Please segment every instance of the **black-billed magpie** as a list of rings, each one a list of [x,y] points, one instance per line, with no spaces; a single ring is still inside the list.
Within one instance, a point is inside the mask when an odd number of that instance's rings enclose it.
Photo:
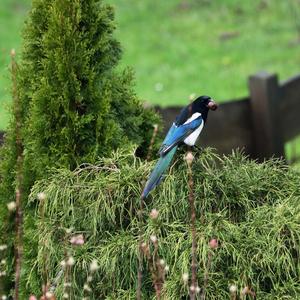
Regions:
[[[178,146],[185,144],[189,146],[194,146],[206,122],[209,110],[216,110],[218,106],[209,96],[200,96],[190,104],[181,110],[180,114],[177,116],[175,121],[169,130],[160,148],[159,153],[160,157],[146,184],[142,194],[142,198],[145,199],[148,195],[161,181],[164,173],[170,164]]]

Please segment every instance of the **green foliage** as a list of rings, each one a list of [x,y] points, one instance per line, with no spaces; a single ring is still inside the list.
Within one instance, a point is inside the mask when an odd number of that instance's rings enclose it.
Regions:
[[[25,32],[24,60],[26,73],[30,76],[28,86],[24,85],[26,91],[30,90],[31,109],[28,118],[29,137],[28,146],[30,150],[29,158],[33,165],[33,169],[42,172],[45,166],[61,165],[73,168],[83,162],[92,162],[102,155],[108,156],[112,150],[127,142],[132,141],[140,145],[149,137],[148,133],[155,118],[150,112],[145,113],[132,90],[132,76],[130,72],[116,73],[114,69],[120,57],[121,53],[119,44],[112,35],[114,28],[112,8],[94,0],[86,1],[66,1],[35,1]],[[33,163],[35,157],[39,157],[38,161]]]
[[[203,285],[209,250],[208,243],[211,238],[218,238],[220,246],[214,252],[208,279],[207,299],[229,299],[228,285],[235,283],[240,291],[249,284],[257,294],[258,299],[297,299],[300,295],[298,282],[300,266],[300,207],[299,174],[277,161],[271,161],[259,164],[246,158],[238,152],[226,157],[219,157],[209,150],[197,154],[193,166],[197,220],[196,224],[198,243],[197,253],[199,265],[198,272],[199,286]],[[97,165],[84,165],[74,171],[64,169],[54,170],[50,178],[38,182],[32,189],[30,199],[35,203],[37,193],[44,191],[47,196],[45,201],[37,206],[38,213],[43,205],[45,212],[44,219],[37,213],[36,217],[37,229],[29,234],[36,237],[39,245],[38,257],[31,260],[31,267],[23,272],[27,278],[28,290],[38,293],[40,284],[36,282],[45,264],[44,255],[48,257],[46,267],[52,280],[60,268],[60,263],[64,258],[64,252],[69,251],[75,258],[75,264],[72,270],[72,287],[75,298],[81,298],[89,264],[93,259],[97,259],[100,269],[91,286],[93,293],[93,299],[135,299],[137,273],[138,218],[139,198],[143,182],[153,166],[153,162],[147,163],[140,160],[132,153],[117,151],[112,158],[101,159]],[[191,242],[187,179],[187,168],[180,153],[166,179],[146,202],[143,229],[145,242],[149,240],[150,235],[157,234],[159,242],[159,254],[170,267],[164,290],[167,299],[187,299],[188,291],[181,279],[182,274],[190,269]],[[65,230],[69,228],[73,228],[73,234],[83,233],[85,240],[85,245],[77,247],[65,242],[69,237]],[[143,289],[144,299],[154,299],[154,292],[145,262]],[[147,217],[153,207],[159,209],[159,217],[156,222]],[[62,280],[57,288],[58,298],[62,294]]]
[[[21,105],[21,119],[16,121],[13,117],[9,127],[5,144],[0,154],[0,201],[1,205],[0,218],[0,230],[5,233],[7,224],[2,221],[7,219],[5,210],[7,202],[13,200],[15,195],[15,171],[16,161],[15,138],[15,123],[22,122],[22,142],[24,147],[23,184],[23,198],[25,214],[25,231],[32,227],[32,212],[26,204],[29,192],[35,180],[47,177],[47,169],[54,167],[65,167],[72,170],[82,163],[93,163],[103,156],[109,157],[113,150],[132,142],[139,145],[139,155],[144,156],[151,138],[153,124],[159,121],[154,112],[143,108],[133,90],[133,76],[131,70],[117,71],[116,67],[121,55],[120,45],[113,36],[114,26],[114,13],[112,7],[104,4],[99,0],[62,0],[33,0],[31,11],[24,30],[23,50],[17,76],[18,95]],[[25,243],[25,265],[27,256],[35,256],[30,237]],[[14,244],[10,238],[1,237],[7,243]]]

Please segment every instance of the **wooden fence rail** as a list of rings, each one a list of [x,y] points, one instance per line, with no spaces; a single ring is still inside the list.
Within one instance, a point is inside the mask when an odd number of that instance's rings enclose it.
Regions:
[[[209,114],[207,125],[198,141],[201,146],[208,146],[216,148],[219,153],[229,154],[235,148],[242,149],[253,158],[261,160],[274,156],[279,157],[285,157],[284,148],[284,144],[300,134],[300,75],[292,78],[280,84],[278,81],[277,75],[261,72],[257,74],[250,76],[248,81],[249,91],[249,97],[237,100],[227,101],[223,104],[221,104],[218,110]],[[177,107],[156,108],[161,114],[165,124],[165,129],[169,128],[175,117],[183,107]]]
[[[280,84],[276,75],[262,72],[255,75],[250,76],[248,81],[249,91],[249,97],[225,102],[221,104],[218,110],[209,114],[207,125],[198,141],[201,146],[208,146],[216,148],[218,152],[226,154],[231,153],[232,149],[238,148],[242,149],[253,158],[261,160],[274,156],[281,157],[285,157],[284,148],[284,144],[300,134],[300,74]],[[166,131],[169,127],[182,107],[174,106],[165,108],[156,107],[162,116]],[[2,137],[3,133],[0,132],[0,145],[2,142]]]

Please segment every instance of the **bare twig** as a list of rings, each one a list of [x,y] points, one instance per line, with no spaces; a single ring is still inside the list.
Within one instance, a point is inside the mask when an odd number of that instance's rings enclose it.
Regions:
[[[191,151],[191,149],[189,146],[189,150],[185,158],[187,162],[188,168],[188,184],[189,196],[190,214],[192,241],[192,245],[191,254],[192,258],[191,267],[191,275],[190,296],[190,300],[194,300],[199,289],[197,281],[197,262],[196,251],[197,249],[196,230],[195,224],[196,218],[195,200],[194,193],[194,184],[192,170],[192,164],[194,157]],[[192,115],[192,103],[189,104],[189,112],[190,118]],[[193,98],[191,94],[190,99],[191,103]]]
[[[4,287],[3,285],[5,280],[7,263],[5,258],[7,254],[6,253],[7,245],[5,244],[1,244],[0,247],[0,299],[4,299],[7,297],[4,293]]]
[[[93,276],[94,274],[99,268],[98,264],[96,260],[93,260],[91,264],[90,265],[89,269],[89,273],[88,273],[86,281],[83,288],[84,292],[84,298],[85,300],[89,300],[92,293],[92,289],[91,289],[90,285],[93,280]]]
[[[137,300],[141,300],[142,292],[142,282],[143,262],[143,251],[142,247],[143,241],[142,231],[143,219],[144,203],[144,199],[141,195],[140,200],[140,208],[138,212],[139,233],[138,255],[138,270],[137,275],[138,279],[137,286]],[[147,159],[146,157],[147,162],[150,159],[153,146],[158,130],[158,125],[154,125],[153,133],[148,150]]]
[[[192,255],[191,272],[191,277],[190,296],[190,300],[194,300],[196,295],[198,285],[197,282],[197,261],[196,254],[197,246],[196,233],[196,229],[195,225],[196,217],[195,200],[193,188],[194,185],[192,173],[192,162],[194,158],[191,152],[189,151],[186,156],[186,159],[188,167],[188,174],[189,180],[188,178],[189,198],[190,210],[191,224],[192,244],[191,257]]]
[[[141,247],[143,254],[147,260],[150,273],[151,273],[153,285],[155,289],[156,299],[160,300],[162,296],[162,290],[165,280],[166,273],[169,271],[169,267],[161,257],[159,257],[158,250],[158,240],[156,236],[155,235],[151,235],[150,240],[153,245],[153,251],[151,251],[151,249],[150,244],[148,244],[144,242]]]
[[[213,257],[214,253],[214,250],[218,248],[219,244],[217,239],[214,238],[210,240],[209,245],[209,249],[207,261],[206,267],[204,275],[204,281],[203,288],[201,294],[201,300],[205,300],[206,296],[206,291],[208,284],[209,274],[211,267]]]
[[[201,292],[201,296],[200,298],[201,300],[205,300],[206,296],[206,289],[207,289],[209,273],[212,260],[213,253],[209,251],[208,256],[206,269],[204,275],[204,281],[203,288]]]
[[[248,294],[251,298],[256,299],[256,293],[250,288],[252,287],[246,286],[245,286],[241,292],[240,294],[240,298],[242,299],[246,299],[246,298]]]
[[[237,286],[234,284],[233,284],[229,286],[230,298],[230,300],[236,300],[237,298]]]
[[[72,267],[74,264],[74,258],[71,254],[70,250],[67,250],[67,245],[70,238],[70,235],[72,231],[73,230],[69,229],[68,228],[64,243],[65,249],[65,258],[61,263],[61,265],[64,271],[64,299],[71,299],[72,284],[71,279],[71,271]]]
[[[137,289],[137,300],[141,300],[142,292],[142,282],[143,262],[143,253],[142,246],[143,242],[142,231],[142,218],[144,206],[144,199],[145,198],[141,197],[140,202],[140,208],[138,212],[139,231],[139,235],[138,254],[138,271],[137,278],[138,276]]]
[[[46,287],[49,285],[48,270],[48,257],[46,249],[46,244],[44,240],[43,245],[44,249],[43,250],[43,265],[42,270],[43,286]],[[37,194],[37,197],[40,203],[39,204],[39,213],[41,220],[41,225],[44,231],[45,225],[45,206],[46,194],[43,192],[41,192]],[[46,293],[45,288],[43,288],[43,296],[46,297],[45,293]]]

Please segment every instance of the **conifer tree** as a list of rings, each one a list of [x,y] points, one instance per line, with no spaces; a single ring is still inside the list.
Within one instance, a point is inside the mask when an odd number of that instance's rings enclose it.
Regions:
[[[157,122],[157,116],[152,112],[143,108],[133,90],[133,76],[131,70],[117,71],[116,67],[121,55],[120,43],[113,37],[114,26],[114,13],[112,7],[104,4],[101,0],[33,0],[31,12],[25,26],[23,48],[17,78],[18,96],[21,102],[22,140],[24,145],[23,182],[25,209],[25,261],[35,255],[35,242],[30,234],[35,222],[30,206],[26,203],[26,199],[35,180],[47,177],[48,171],[53,167],[65,167],[71,170],[83,163],[93,163],[100,157],[109,156],[113,150],[130,143],[138,145],[144,154],[151,137],[153,123]],[[6,219],[6,203],[14,199],[16,158],[15,133],[15,120],[12,120],[7,133],[5,145],[1,151],[0,180],[0,216],[1,235],[10,223],[1,221]],[[9,245],[13,250],[13,241],[1,240]],[[12,275],[13,263],[11,262],[10,274]],[[11,282],[11,276],[7,278]]]

